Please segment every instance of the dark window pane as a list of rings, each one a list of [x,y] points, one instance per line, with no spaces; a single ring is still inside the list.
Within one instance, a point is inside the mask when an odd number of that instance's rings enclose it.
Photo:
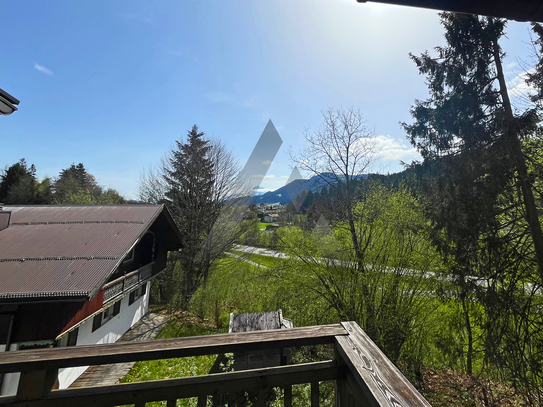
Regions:
[[[78,328],[75,328],[75,329],[68,333],[67,346],[76,346],[78,333]]]
[[[100,328],[102,320],[102,313],[98,313],[93,319],[93,323],[92,332],[96,331],[99,327]]]
[[[121,304],[121,300],[120,300],[116,302],[115,303],[113,307],[113,316],[118,315],[120,312]]]
[[[135,302],[136,298],[136,290],[135,290],[131,292],[129,296],[129,305],[133,304]]]

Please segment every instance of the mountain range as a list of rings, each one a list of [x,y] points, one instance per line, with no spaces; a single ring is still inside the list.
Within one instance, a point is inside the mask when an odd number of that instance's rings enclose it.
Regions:
[[[324,186],[328,185],[328,181],[332,182],[335,178],[332,173],[324,173],[319,175],[316,175],[308,179],[297,179],[274,191],[269,191],[265,193],[259,192],[260,187],[255,188],[255,192],[251,203],[258,204],[264,203],[265,204],[280,203],[281,205],[290,203],[301,194],[309,191],[316,192],[320,191]],[[365,174],[358,176],[358,178],[366,178],[369,176]]]

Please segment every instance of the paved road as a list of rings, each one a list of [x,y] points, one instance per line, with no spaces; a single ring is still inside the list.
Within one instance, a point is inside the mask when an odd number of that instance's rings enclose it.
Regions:
[[[236,245],[235,244],[234,249],[235,250],[241,251],[246,253],[262,255],[271,257],[282,258],[289,258],[289,256],[284,253],[277,251],[269,249],[255,247],[243,245]]]
[[[256,254],[278,258],[290,258],[287,254],[274,250],[243,245],[236,245],[234,249],[245,253]],[[323,258],[321,261],[338,266],[357,268],[357,264],[354,262],[350,262],[333,259]],[[429,271],[423,272],[426,278],[437,278],[444,281],[454,282],[454,277],[442,275]],[[483,279],[467,276],[466,278],[475,284],[482,287],[487,287],[488,283]],[[405,269],[404,271],[412,275],[420,274],[420,271]],[[235,256],[239,259],[256,265],[254,262],[249,261],[241,256]],[[384,267],[384,271],[394,271],[388,267]],[[367,263],[366,268],[372,268],[372,265],[368,264]]]

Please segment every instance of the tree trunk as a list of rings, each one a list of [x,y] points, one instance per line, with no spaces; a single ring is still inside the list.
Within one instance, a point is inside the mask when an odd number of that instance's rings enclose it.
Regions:
[[[467,299],[466,300],[465,289],[462,298],[462,304],[463,312],[467,334],[468,340],[468,347],[466,359],[466,371],[469,375],[473,374],[472,366],[473,362],[473,334],[472,330],[468,304],[466,303]],[[464,276],[461,277],[464,278]]]
[[[520,141],[515,132],[513,124],[515,119],[512,110],[501,62],[499,46],[497,40],[493,43],[494,51],[494,59],[497,71],[499,84],[499,89],[502,99],[508,125],[505,135],[510,150],[514,158],[517,169],[519,182],[521,187],[523,204],[525,208],[525,214],[531,234],[539,272],[541,281],[543,282],[543,234],[537,212],[537,208],[525,160]]]

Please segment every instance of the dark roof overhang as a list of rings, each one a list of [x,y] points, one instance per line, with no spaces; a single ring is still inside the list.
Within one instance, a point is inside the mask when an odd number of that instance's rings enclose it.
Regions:
[[[408,6],[454,12],[485,15],[490,16],[510,19],[511,20],[524,21],[543,22],[543,0],[370,0],[374,2]],[[360,3],[365,3],[365,0],[356,0]]]
[[[19,105],[20,101],[5,91],[0,88],[0,115],[9,115],[18,110],[15,105]]]

